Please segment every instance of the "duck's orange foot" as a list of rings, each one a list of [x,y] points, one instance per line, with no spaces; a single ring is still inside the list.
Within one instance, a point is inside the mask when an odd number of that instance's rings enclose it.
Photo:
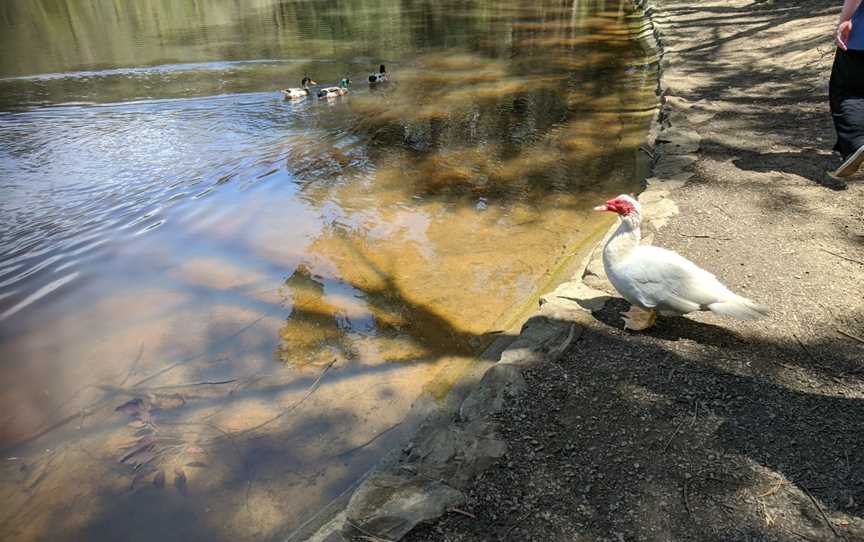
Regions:
[[[627,311],[620,314],[624,322],[624,329],[627,330],[641,331],[650,328],[655,324],[657,315],[656,310],[648,310],[642,309],[634,305]]]

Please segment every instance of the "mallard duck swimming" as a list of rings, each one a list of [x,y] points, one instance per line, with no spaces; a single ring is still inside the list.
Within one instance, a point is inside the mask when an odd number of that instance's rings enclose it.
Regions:
[[[339,86],[329,87],[323,88],[318,91],[318,98],[331,98],[346,95],[348,92],[348,87],[350,83],[350,78],[344,78],[339,82]]]
[[[379,69],[379,73],[373,73],[369,75],[368,80],[370,85],[373,85],[389,81],[389,75],[386,71],[385,65],[381,64]]]
[[[309,84],[315,85],[317,83],[307,76],[304,76],[301,82],[301,88],[293,88],[283,89],[281,92],[286,99],[294,99],[308,97],[310,94]]]

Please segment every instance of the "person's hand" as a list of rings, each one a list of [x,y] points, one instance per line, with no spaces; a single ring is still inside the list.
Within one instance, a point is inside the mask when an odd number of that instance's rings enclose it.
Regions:
[[[835,38],[838,47],[844,51],[848,51],[847,47],[848,39],[852,29],[852,24],[851,20],[847,20],[840,23],[837,28]]]

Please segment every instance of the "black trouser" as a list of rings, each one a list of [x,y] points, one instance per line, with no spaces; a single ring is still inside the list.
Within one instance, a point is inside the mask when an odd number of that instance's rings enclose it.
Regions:
[[[844,159],[864,145],[864,51],[844,51],[838,48],[836,52],[829,87],[829,95],[830,107],[837,135],[837,142],[833,148],[842,154]]]

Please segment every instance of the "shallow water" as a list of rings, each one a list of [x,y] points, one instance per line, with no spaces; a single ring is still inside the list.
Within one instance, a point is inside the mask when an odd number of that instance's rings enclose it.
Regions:
[[[441,399],[474,355],[511,324],[573,248],[608,223],[588,211],[601,199],[637,187],[638,150],[654,107],[652,57],[634,38],[641,24],[626,2],[472,2],[318,1],[90,2],[13,0],[0,7],[0,109],[0,446],[5,451],[0,481],[0,531],[5,539],[260,539],[287,534],[351,485],[414,427],[405,417],[414,402]],[[339,99],[286,102],[276,90],[297,84],[305,72],[322,84],[352,77],[352,93]],[[382,61],[392,74],[391,84],[370,90],[364,79]]]

